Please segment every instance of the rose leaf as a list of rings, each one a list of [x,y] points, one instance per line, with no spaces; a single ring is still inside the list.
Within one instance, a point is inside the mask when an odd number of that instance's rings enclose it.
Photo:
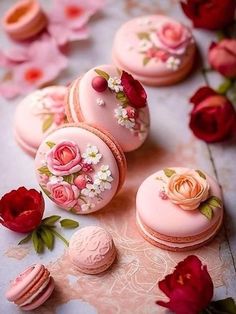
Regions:
[[[141,40],[145,39],[148,40],[150,39],[150,37],[149,33],[145,32],[141,32],[137,33],[138,38]]]
[[[38,167],[38,172],[39,170],[40,174],[44,174],[48,176],[51,176],[52,175],[47,166],[43,166],[39,168]]]
[[[29,234],[18,243],[18,245],[24,244],[29,242],[30,241],[32,237],[32,233]]]
[[[50,147],[48,148],[53,148],[56,144],[50,141],[47,141],[46,144]]]
[[[103,71],[99,69],[95,69],[95,72],[100,76],[107,80],[109,80],[110,77],[109,74],[104,71]]]
[[[32,234],[32,239],[34,248],[37,253],[42,253],[44,248],[44,245],[42,239],[38,236],[37,231],[38,230],[34,230]]]
[[[206,203],[212,207],[213,208],[218,208],[222,207],[222,202],[219,198],[215,196],[212,196],[206,200]]]
[[[40,231],[40,236],[46,246],[49,250],[52,250],[54,245],[54,234],[45,226],[41,226],[40,230],[39,233]]]
[[[205,175],[202,171],[198,170],[194,170],[199,174],[199,176],[206,180],[206,176]]]
[[[80,224],[76,221],[69,219],[64,219],[60,221],[61,227],[68,229],[73,229],[78,227],[79,225]]]
[[[216,301],[211,302],[208,308],[209,308],[210,311],[211,309],[213,314],[215,310],[216,313],[229,314],[236,314],[236,306],[235,302],[233,298],[230,297],[228,298]]]
[[[148,64],[151,59],[152,58],[146,57],[143,59],[143,64],[144,66]]]
[[[200,203],[199,209],[202,214],[208,219],[211,220],[213,216],[213,212],[212,208],[206,203],[204,201],[201,205]]]
[[[71,175],[67,175],[63,176],[64,181],[70,184],[73,183],[74,176],[72,175],[74,174],[69,174]]]
[[[226,78],[225,78],[223,82],[221,83],[217,89],[217,92],[222,95],[225,95],[229,89],[230,89],[232,85],[232,81],[230,79]]]
[[[53,123],[53,118],[51,114],[49,117],[48,115],[48,118],[44,120],[42,127],[42,130],[44,134],[49,128],[50,128]]]
[[[48,226],[53,226],[57,221],[61,219],[61,216],[56,215],[52,215],[52,216],[44,218],[42,221],[42,224]]]
[[[163,170],[165,174],[168,178],[172,176],[172,175],[176,173],[175,171],[169,168],[167,168],[163,169]]]

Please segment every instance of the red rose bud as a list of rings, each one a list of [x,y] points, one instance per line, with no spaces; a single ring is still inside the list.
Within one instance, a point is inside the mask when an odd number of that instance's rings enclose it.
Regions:
[[[215,91],[208,87],[201,87],[189,101],[194,104],[194,106],[190,114],[190,123],[189,125],[195,136],[207,142],[217,142],[226,139],[231,136],[235,129],[236,121],[236,113],[233,106],[229,100],[225,97],[218,94]]]
[[[208,306],[213,296],[213,283],[205,265],[203,266],[201,262],[197,256],[191,255],[184,260],[178,263],[173,273],[166,276],[163,280],[158,283],[159,287],[166,295],[169,299],[169,302],[157,301],[156,303],[159,305],[169,309],[177,314],[197,314],[199,313]]]
[[[143,87],[138,80],[135,80],[131,75],[124,71],[122,73],[121,79],[121,83],[123,87],[123,90],[130,102],[130,105],[135,108],[141,108],[146,106],[147,99],[147,95]]]
[[[16,190],[13,190],[2,197],[0,201],[0,223],[7,228],[12,230],[16,232],[26,233],[31,231],[35,229],[41,222],[44,211],[44,201],[41,191],[40,193],[33,189],[28,190],[24,187],[21,187]]]
[[[92,82],[92,86],[94,90],[98,92],[102,92],[106,90],[108,86],[108,84],[105,78],[104,78],[100,76],[97,76],[93,78]]]
[[[214,43],[210,46],[208,54],[208,58],[209,62],[213,68],[224,76],[231,78],[235,78],[236,76],[236,40],[234,39],[223,39],[223,40],[216,44]]]
[[[234,21],[234,17],[236,6],[236,0],[210,0],[206,1],[198,0],[187,0],[181,2],[182,8],[187,17],[191,19],[195,28],[203,28],[213,30],[217,29],[221,29],[232,23]]]

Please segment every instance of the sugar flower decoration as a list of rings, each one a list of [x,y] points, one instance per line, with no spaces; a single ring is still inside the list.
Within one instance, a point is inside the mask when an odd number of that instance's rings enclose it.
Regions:
[[[102,158],[102,154],[100,154],[97,147],[96,146],[88,145],[86,150],[85,153],[82,154],[83,159],[84,157],[84,162],[88,164],[97,164],[100,160]]]

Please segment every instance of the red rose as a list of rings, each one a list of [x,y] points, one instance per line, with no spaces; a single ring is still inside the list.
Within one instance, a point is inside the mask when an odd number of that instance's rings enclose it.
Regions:
[[[225,97],[218,94],[212,89],[208,87],[203,87],[198,90],[190,100],[194,105],[194,106],[190,114],[190,123],[189,125],[195,136],[207,142],[215,142],[220,141],[226,139],[231,136],[235,129],[236,121],[236,113],[233,106],[229,100]]]
[[[165,307],[169,309],[177,314],[197,314],[207,307],[211,300],[213,296],[213,283],[205,265],[203,266],[201,262],[197,256],[191,255],[184,260],[178,263],[173,273],[166,276],[163,280],[158,283],[159,287],[166,295],[170,299],[169,302],[157,301],[156,303],[161,306]]]
[[[186,1],[182,1],[181,4],[183,10],[187,17],[191,19],[193,23],[194,27],[200,28],[211,29],[209,30],[221,29],[230,24],[234,21],[234,17],[236,6],[236,0],[207,0],[209,1],[201,0],[188,0]]]
[[[236,40],[234,39],[223,39],[223,40],[216,44],[217,43],[212,43],[209,49],[208,56],[209,63],[210,63],[213,68],[224,76],[231,78],[235,78],[236,76]]]
[[[0,223],[6,227],[14,231],[24,233],[29,232],[35,229],[41,222],[44,210],[44,201],[41,191],[40,193],[33,189],[28,190],[24,187],[21,187],[16,190],[14,190],[4,195],[0,201]]]
[[[146,106],[147,99],[147,95],[143,87],[138,80],[135,80],[131,75],[124,71],[122,73],[121,80],[121,84],[122,84],[125,95],[126,95],[130,102],[130,105],[135,108],[141,108]]]

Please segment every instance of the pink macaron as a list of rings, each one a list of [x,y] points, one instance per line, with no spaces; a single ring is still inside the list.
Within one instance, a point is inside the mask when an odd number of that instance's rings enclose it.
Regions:
[[[34,36],[44,29],[47,23],[47,19],[41,7],[39,2],[35,0],[21,0],[12,6],[5,14],[3,18],[2,23],[4,29],[9,36],[16,40],[25,40]]]
[[[124,154],[119,145],[111,135],[87,124],[67,124],[51,132],[48,136],[44,138],[36,154],[35,165],[37,179],[42,189],[51,200],[60,207],[68,211],[71,211],[77,214],[87,214],[99,210],[108,204],[118,192],[123,185],[126,173],[126,162]]]
[[[196,47],[191,31],[185,26],[179,22],[169,17],[161,15],[151,15],[134,18],[122,25],[118,30],[115,36],[112,53],[113,62],[120,68],[132,74],[138,80],[148,85],[154,85],[158,86],[175,84],[186,77],[193,67]]]
[[[88,274],[97,274],[102,272],[108,269],[113,263],[116,257],[116,249],[112,238],[110,234],[104,229],[100,227],[96,226],[89,226],[81,229],[74,233],[70,240],[69,245],[69,256],[71,261],[78,271]]]
[[[15,138],[20,147],[33,156],[35,156],[37,150],[43,138],[46,134],[64,123],[66,119],[65,112],[65,104],[64,100],[66,92],[66,87],[62,86],[50,86],[33,92],[24,98],[16,108],[14,120],[14,132]]]
[[[45,303],[52,293],[54,289],[54,281],[49,272],[43,265],[39,264],[34,264],[36,265],[31,266],[17,276],[15,280],[12,281],[9,288],[6,293],[6,298],[11,302],[13,302],[23,310],[28,311],[33,310]]]
[[[186,251],[194,249],[206,244],[214,237],[221,227],[223,219],[223,203],[220,188],[216,181],[208,175],[202,171],[193,169],[172,167],[157,172],[148,177],[141,185],[138,191],[136,201],[136,216],[138,228],[144,238],[151,243],[161,248],[172,251]]]
[[[84,122],[91,123],[107,131],[118,141],[124,152],[133,151],[142,145],[148,135],[149,129],[149,112],[147,104],[147,95],[142,85],[129,74],[111,65],[101,65],[90,70],[72,83],[68,90],[67,103],[66,107],[67,117],[69,122]]]

